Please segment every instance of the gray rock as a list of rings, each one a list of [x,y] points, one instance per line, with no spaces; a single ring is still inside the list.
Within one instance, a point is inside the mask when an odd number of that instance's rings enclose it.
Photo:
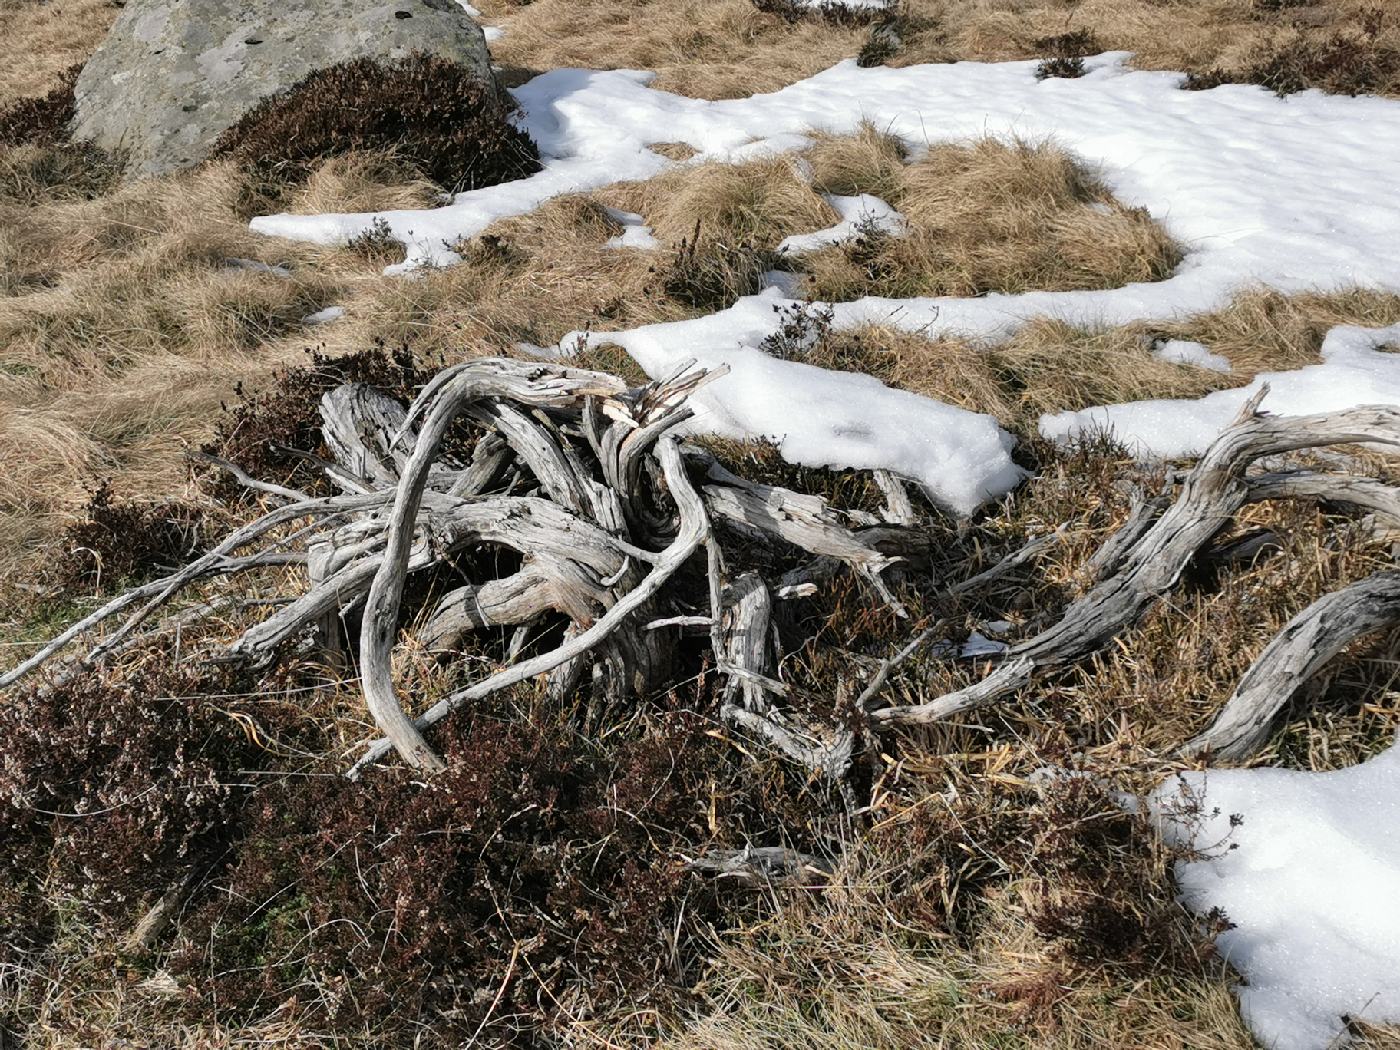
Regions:
[[[128,175],[158,174],[190,166],[206,158],[215,139],[264,97],[286,89],[317,70],[362,57],[393,61],[417,50],[454,61],[491,83],[490,59],[481,30],[453,0],[131,0],[77,80],[73,137],[125,155]]]

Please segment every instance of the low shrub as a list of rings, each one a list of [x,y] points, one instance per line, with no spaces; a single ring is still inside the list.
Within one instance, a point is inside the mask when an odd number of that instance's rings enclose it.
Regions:
[[[690,932],[719,917],[713,889],[685,871],[678,856],[707,839],[705,790],[726,759],[699,719],[665,714],[649,726],[633,726],[605,748],[577,732],[559,712],[475,712],[440,735],[449,769],[427,783],[403,770],[379,769],[357,785],[336,777],[288,780],[262,793],[251,808],[245,838],[219,892],[186,918],[174,969],[198,977],[199,995],[225,1017],[260,1015],[299,992],[316,1030],[355,1032],[384,1027],[385,1045],[412,1045],[410,1018],[431,1018],[438,1046],[477,1035],[485,1045],[551,1045],[543,1037],[552,1025],[621,1003],[660,1005],[697,976]]]
[[[870,34],[857,55],[857,65],[863,69],[884,65],[903,48],[904,39],[910,29],[907,17],[900,12],[886,17],[871,27]]]
[[[338,385],[353,382],[378,386],[407,403],[431,374],[419,366],[407,347],[391,351],[381,343],[368,350],[334,358],[309,350],[306,365],[279,371],[268,388],[256,393],[247,392],[240,383],[235,389],[237,404],[225,407],[212,439],[203,446],[203,451],[234,463],[254,477],[322,494],[329,490],[324,472],[291,450],[310,451],[325,457],[319,410],[321,396]],[[249,498],[249,491],[216,467],[207,478],[207,488],[218,498],[235,503]]]
[[[757,293],[762,288],[764,274],[776,266],[778,259],[775,253],[746,242],[732,244],[702,237],[702,223],[697,219],[692,236],[682,239],[662,274],[662,286],[667,296],[694,308],[710,311],[728,308],[739,298]]]
[[[155,654],[135,671],[82,673],[58,684],[19,691],[0,705],[0,923],[7,933],[0,941],[0,959],[40,947],[59,909],[71,909],[115,919],[120,925],[133,920],[136,903],[165,891],[194,867],[210,861],[226,841],[246,778],[237,774],[259,764],[262,751],[232,711],[240,701],[210,697],[234,691],[229,672],[195,674],[173,666],[168,654]]]
[[[1257,84],[1283,96],[1316,87],[1328,93],[1353,95],[1394,91],[1400,79],[1400,51],[1381,42],[1382,19],[1378,13],[1369,13],[1356,31],[1335,33],[1323,39],[1299,38],[1239,70],[1212,69],[1205,72],[1189,74],[1183,84],[1186,90],[1205,90],[1229,83]]]
[[[878,6],[859,6],[849,5],[838,0],[826,0],[813,4],[804,3],[800,0],[751,0],[754,6],[762,12],[775,15],[790,23],[806,20],[817,20],[834,26],[847,27],[863,26],[886,19],[893,8],[893,4]]]
[[[230,155],[256,169],[288,180],[303,177],[319,160],[352,151],[391,150],[440,185],[455,190],[483,187],[525,177],[539,170],[538,150],[530,136],[510,122],[510,104],[504,95],[463,67],[440,57],[418,54],[387,65],[365,57],[317,71],[296,85],[259,103],[215,141],[214,155]]]
[[[199,507],[177,501],[139,502],[116,499],[108,482],[103,481],[86,506],[84,518],[68,527],[50,564],[48,583],[65,596],[99,589],[111,591],[121,584],[187,563],[205,543],[204,511]]]
[[[24,98],[0,109],[0,147],[59,141],[66,137],[67,127],[74,115],[74,86],[83,65],[79,64],[69,68],[62,74],[59,84],[43,96]]]
[[[1076,31],[1039,39],[1034,42],[1036,48],[1046,54],[1036,68],[1036,77],[1041,80],[1052,78],[1078,78],[1085,74],[1084,59],[1102,50],[1093,32],[1088,30]]]

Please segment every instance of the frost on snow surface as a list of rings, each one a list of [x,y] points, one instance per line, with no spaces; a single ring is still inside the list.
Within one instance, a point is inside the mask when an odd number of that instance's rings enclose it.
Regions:
[[[826,246],[851,240],[864,230],[871,229],[896,236],[904,232],[906,226],[904,217],[880,198],[866,193],[853,196],[823,195],[841,217],[840,223],[826,229],[787,237],[778,246],[778,252],[794,255],[814,251]]]
[[[1247,982],[1239,990],[1242,1016],[1263,1046],[1275,1050],[1322,1050],[1345,1041],[1345,1018],[1382,1022],[1400,1021],[1400,748],[1399,744],[1362,765],[1335,772],[1318,773],[1273,769],[1212,770],[1184,773],[1163,783],[1151,800],[1168,838],[1203,851],[1205,859],[1179,863],[1176,874],[1184,902],[1199,913],[1220,907],[1234,927],[1219,935],[1215,945]],[[1200,804],[1199,822],[1171,816],[1183,793]]]
[[[1011,490],[1024,474],[1009,458],[1013,439],[990,417],[889,387],[869,375],[828,370],[771,356],[757,347],[773,326],[774,306],[784,301],[771,293],[740,300],[734,307],[699,319],[649,325],[624,332],[573,333],[562,341],[562,347],[620,344],[653,379],[667,376],[692,359],[704,367],[727,366],[730,372],[704,387],[690,399],[697,411],[691,429],[724,437],[771,439],[788,461],[804,465],[886,469],[919,482],[934,501],[955,513],[967,514],[985,500]]]
[[[1365,404],[1400,404],[1400,356],[1382,348],[1400,345],[1400,325],[1375,330],[1350,325],[1333,328],[1322,341],[1322,363],[1287,372],[1261,373],[1247,386],[1216,392],[1195,400],[1149,400],[1046,415],[1040,420],[1040,430],[1045,437],[1063,441],[1085,433],[1108,432],[1140,455],[1169,458],[1199,454],[1238,414],[1245,402],[1267,382],[1271,389],[1261,408],[1282,416],[1334,411]]]

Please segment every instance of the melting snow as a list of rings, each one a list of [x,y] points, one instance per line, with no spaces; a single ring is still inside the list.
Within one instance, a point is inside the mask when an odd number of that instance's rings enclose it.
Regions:
[[[527,179],[458,194],[449,206],[430,210],[313,216],[273,215],[252,221],[259,232],[326,243],[343,242],[382,220],[407,249],[406,261],[390,271],[461,261],[448,245],[561,193],[583,191],[709,159],[738,160],[806,147],[812,128],[846,134],[870,120],[914,146],[993,135],[1056,139],[1095,167],[1122,203],[1146,208],[1188,251],[1172,278],[1107,290],[898,300],[870,297],[833,307],[836,327],[879,322],[926,333],[1002,339],[1031,318],[1048,316],[1087,326],[1182,318],[1222,306],[1243,286],[1265,286],[1287,291],[1359,285],[1400,291],[1400,199],[1394,177],[1400,166],[1400,105],[1389,100],[1305,92],[1284,98],[1246,84],[1182,92],[1180,74],[1128,70],[1123,52],[1090,58],[1083,78],[1036,80],[1036,62],[969,63],[862,69],[850,60],[775,93],[734,100],[697,100],[652,90],[648,72],[562,69],[540,75],[514,91],[542,155],[543,171]],[[883,466],[918,479],[947,506],[962,509],[1015,483],[1006,437],[990,420],[890,390],[865,377],[839,376],[765,356],[758,346],[781,322],[773,310],[789,283],[713,317],[613,334],[653,374],[668,371],[683,357],[730,363],[735,372],[705,395],[707,425],[721,433],[774,436],[790,460],[861,467]],[[1274,412],[1314,411],[1369,401],[1400,401],[1400,360],[1377,353],[1374,333],[1347,327],[1329,335],[1324,365],[1268,376]],[[1046,417],[1042,430],[1056,439],[1106,424],[1149,454],[1173,456],[1198,452],[1234,414],[1254,386],[1189,402],[1152,402]],[[646,147],[661,141],[686,143],[700,152],[688,162],[671,161]]]
[[[869,375],[834,371],[771,356],[757,347],[773,327],[774,309],[785,302],[772,292],[744,299],[730,309],[699,319],[649,325],[624,332],[572,333],[560,343],[565,350],[607,343],[620,344],[652,378],[666,377],[691,359],[706,367],[728,366],[730,373],[707,385],[690,400],[697,410],[691,429],[729,438],[767,438],[774,442],[788,461],[805,465],[889,470],[919,482],[938,504],[964,515],[986,500],[1010,490],[1024,475],[1009,457],[1014,441],[992,418],[889,387]]]
[[[1158,343],[1153,350],[1154,356],[1166,361],[1190,365],[1213,371],[1228,373],[1232,370],[1229,360],[1224,356],[1211,352],[1202,343],[1183,340],[1167,340]]]
[[[318,325],[327,323],[338,319],[345,314],[345,309],[340,306],[330,306],[301,318],[303,323],[309,325]]]
[[[629,248],[650,249],[660,247],[660,242],[655,238],[651,227],[645,224],[642,215],[611,208],[604,208],[609,216],[623,225],[623,232],[607,241],[605,246],[611,249]]]
[[[920,329],[1000,337],[1029,318],[1047,314],[1086,324],[1177,318],[1223,305],[1232,291],[1250,283],[1290,290],[1352,284],[1400,289],[1400,194],[1393,192],[1400,163],[1400,106],[1389,100],[1305,92],[1281,99],[1261,88],[1239,84],[1192,92],[1179,90],[1181,74],[1127,70],[1122,52],[1090,58],[1084,78],[1035,80],[1035,62],[969,63],[862,69],[850,60],[778,92],[737,100],[701,101],[650,89],[648,72],[560,69],[540,75],[513,92],[524,110],[523,123],[540,145],[544,170],[528,179],[457,194],[452,205],[432,210],[313,216],[273,215],[252,221],[259,232],[326,243],[342,242],[369,228],[378,216],[408,248],[407,266],[460,261],[446,245],[478,233],[495,219],[528,212],[549,197],[629,179],[646,179],[678,164],[645,148],[653,142],[685,142],[701,152],[696,159],[739,159],[804,147],[812,128],[851,133],[865,119],[918,145],[993,136],[1052,137],[1101,169],[1103,179],[1124,204],[1146,207],[1189,251],[1184,263],[1170,280],[1109,290],[988,296],[976,299],[863,299],[838,310],[838,323],[874,320]]]
[[[1367,763],[1337,772],[1315,773],[1273,769],[1212,770],[1184,774],[1161,785],[1152,801],[1169,839],[1203,850],[1208,859],[1179,863],[1176,874],[1184,902],[1199,913],[1219,906],[1235,926],[1218,937],[1217,948],[1248,982],[1239,989],[1241,1014],[1263,1046],[1278,1050],[1322,1050],[1346,1040],[1344,1018],[1400,1022],[1400,757],[1399,744]],[[1182,788],[1203,804],[1199,826],[1170,817]],[[1230,816],[1238,814],[1243,823],[1232,829]]]
[[[1094,431],[1109,431],[1141,456],[1173,458],[1198,454],[1237,416],[1244,403],[1266,382],[1271,388],[1262,408],[1280,415],[1335,411],[1363,404],[1400,404],[1400,356],[1381,348],[1400,344],[1400,325],[1374,329],[1355,326],[1337,326],[1326,335],[1321,348],[1322,363],[1290,371],[1258,374],[1248,386],[1216,392],[1195,400],[1147,400],[1042,416],[1039,427],[1045,437],[1062,441]]]
[[[880,198],[866,193],[854,196],[823,195],[841,217],[840,223],[826,229],[787,237],[778,246],[778,252],[796,255],[817,250],[823,247],[850,240],[869,227],[895,236],[903,233],[906,227],[904,217]]]

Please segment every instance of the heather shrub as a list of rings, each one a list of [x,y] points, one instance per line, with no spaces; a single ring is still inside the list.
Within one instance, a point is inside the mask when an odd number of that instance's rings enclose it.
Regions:
[[[702,223],[697,219],[692,237],[682,239],[661,275],[662,286],[667,296],[694,308],[711,311],[727,308],[741,297],[757,293],[762,287],[764,274],[778,264],[777,254],[748,242],[728,243],[718,239],[702,237]]]
[[[0,109],[0,147],[48,143],[63,139],[66,135],[67,126],[74,116],[74,85],[82,66],[78,63],[64,72],[58,85],[45,95],[20,99]]]
[[[58,908],[73,908],[126,922],[142,899],[162,892],[193,868],[210,862],[226,840],[245,780],[239,771],[257,767],[262,752],[234,715],[239,700],[209,696],[232,693],[235,679],[229,673],[199,676],[171,665],[168,654],[156,654],[135,670],[82,673],[63,682],[19,691],[0,705],[0,923],[7,931],[0,952],[29,950],[39,945]]]
[[[796,0],[751,0],[753,6],[762,12],[775,15],[787,22],[794,23],[807,19],[820,21],[833,26],[850,27],[867,25],[885,19],[893,10],[895,5],[863,7],[850,6],[840,2],[822,2],[809,5]]]
[[[1313,88],[1330,93],[1352,95],[1385,92],[1392,89],[1400,75],[1400,51],[1381,42],[1383,15],[1378,8],[1364,16],[1359,27],[1349,32],[1337,32],[1323,39],[1301,37],[1263,56],[1240,71],[1216,69],[1188,75],[1183,85],[1187,90],[1204,90],[1228,83],[1258,84],[1282,96]]]
[[[202,549],[205,539],[204,514],[201,508],[177,501],[139,502],[116,499],[108,482],[103,482],[90,499],[82,519],[67,528],[50,565],[48,582],[62,593],[87,592],[99,587],[109,591],[123,582],[138,579],[185,564]]]
[[[304,176],[318,160],[352,151],[390,150],[439,184],[454,190],[483,187],[523,177],[539,170],[538,149],[528,135],[510,122],[510,104],[506,96],[453,62],[434,56],[416,54],[394,64],[358,59],[317,71],[293,87],[262,101],[215,141],[214,155],[228,154],[263,172],[290,179]]]
[[[224,413],[204,451],[233,463],[254,477],[320,494],[328,491],[325,474],[298,451],[328,456],[321,432],[320,399],[326,392],[344,383],[361,383],[376,386],[407,403],[432,372],[421,369],[407,347],[392,351],[380,344],[368,350],[333,358],[309,349],[306,365],[279,371],[268,387],[254,394],[237,385],[235,405],[224,405]],[[209,474],[209,489],[219,498],[235,502],[249,498],[249,491],[217,468]]]
[[[245,834],[219,888],[185,919],[175,970],[198,978],[197,1013],[218,1005],[224,1018],[257,1018],[297,994],[306,1023],[328,1032],[381,1032],[386,1046],[413,1045],[413,1025],[386,1023],[391,1017],[431,1019],[435,1046],[478,1037],[483,1045],[548,1046],[551,1028],[627,1002],[646,1009],[674,1003],[699,973],[698,933],[727,914],[715,887],[685,870],[683,859],[721,832],[777,833],[748,805],[762,777],[705,733],[705,721],[673,710],[615,727],[605,743],[564,711],[519,698],[462,714],[437,735],[449,769],[426,781],[399,767],[375,768],[358,784],[336,777],[294,778],[260,792],[248,810]],[[730,909],[750,900],[730,895]]]

